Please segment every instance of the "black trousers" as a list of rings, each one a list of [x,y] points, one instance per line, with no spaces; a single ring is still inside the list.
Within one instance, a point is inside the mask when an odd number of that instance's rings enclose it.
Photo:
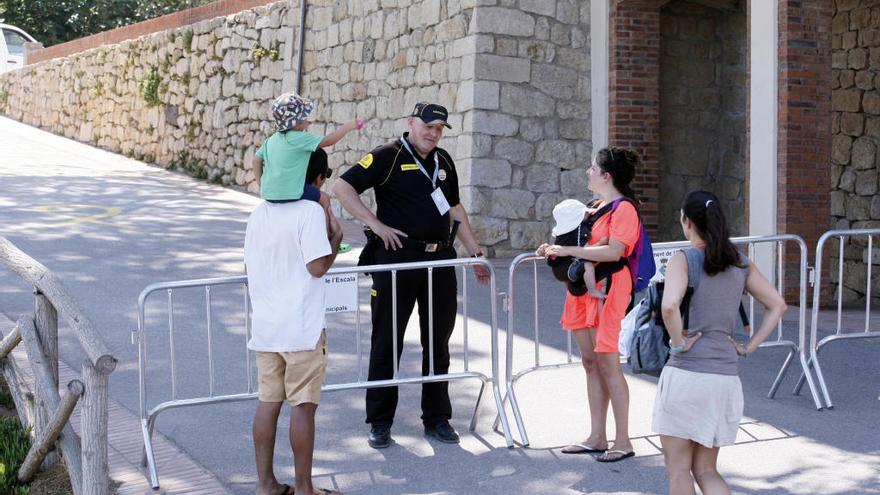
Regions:
[[[371,298],[372,323],[371,349],[368,380],[392,379],[394,358],[399,363],[403,347],[405,329],[416,302],[418,306],[422,351],[422,376],[429,375],[429,328],[428,269],[397,271],[397,297],[398,355],[393,357],[393,327],[392,284],[390,272],[374,273]],[[457,284],[455,268],[434,268],[433,273],[433,323],[434,375],[448,373],[450,360],[448,342],[453,330],[457,309]],[[448,390],[448,381],[422,384],[421,406],[423,423],[428,427],[451,419],[451,405]],[[398,400],[398,387],[383,387],[366,389],[366,422],[373,425],[392,426]],[[378,247],[375,262],[379,264],[451,259],[457,256],[452,248],[433,253],[428,253],[406,248],[388,252],[382,247]]]

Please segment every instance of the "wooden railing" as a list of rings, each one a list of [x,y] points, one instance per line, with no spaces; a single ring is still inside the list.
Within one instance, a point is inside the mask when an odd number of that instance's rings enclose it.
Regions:
[[[0,263],[34,288],[34,315],[20,315],[13,330],[0,341],[0,367],[8,384],[22,424],[33,428],[33,444],[17,475],[21,482],[28,482],[39,469],[49,467],[58,461],[58,455],[52,450],[58,445],[66,463],[74,493],[78,495],[108,495],[111,491],[109,476],[107,428],[108,416],[108,376],[116,367],[117,359],[112,355],[90,319],[84,313],[58,277],[44,266],[20,250],[5,238],[0,237]],[[69,381],[62,397],[58,392],[58,342],[57,333],[59,313],[77,337],[88,357],[82,364],[82,379]],[[33,393],[15,361],[8,354],[22,341],[34,376]],[[80,401],[82,440],[74,431],[69,421],[70,415]]]

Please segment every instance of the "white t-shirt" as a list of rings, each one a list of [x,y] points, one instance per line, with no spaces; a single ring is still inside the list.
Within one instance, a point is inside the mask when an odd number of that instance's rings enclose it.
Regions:
[[[263,202],[252,212],[247,225],[244,252],[252,309],[252,335],[247,347],[251,350],[269,352],[290,352],[315,349],[324,325],[325,299],[325,283],[323,278],[315,278],[308,271],[305,264],[332,253],[328,238],[324,211],[318,203],[306,200],[277,204]]]

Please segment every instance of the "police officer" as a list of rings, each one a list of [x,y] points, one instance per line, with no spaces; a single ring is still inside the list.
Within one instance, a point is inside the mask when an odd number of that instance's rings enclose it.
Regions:
[[[370,265],[452,259],[456,257],[451,235],[457,222],[457,237],[472,256],[482,256],[464,209],[459,200],[458,180],[454,162],[448,152],[438,147],[444,128],[449,128],[447,109],[437,104],[419,102],[407,120],[409,131],[400,138],[374,149],[344,173],[334,186],[333,192],[343,207],[372,231],[366,250],[371,251]],[[372,327],[369,380],[391,379],[393,375],[393,318],[391,273],[373,273],[371,297]],[[433,270],[433,334],[435,374],[446,374],[449,367],[448,342],[452,332],[457,311],[455,268],[438,268]],[[429,373],[428,275],[426,269],[397,271],[397,287],[398,363],[403,346],[404,331],[414,306],[418,300],[422,349],[422,375]],[[449,423],[451,408],[447,382],[435,382],[422,385],[421,407],[425,434],[446,443],[459,443],[459,436]],[[376,449],[390,446],[390,432],[398,400],[397,386],[366,389],[366,422],[372,425],[368,444]],[[358,196],[370,188],[374,190],[377,206],[376,215],[366,207]],[[485,283],[489,275],[484,268],[475,272],[479,281]]]

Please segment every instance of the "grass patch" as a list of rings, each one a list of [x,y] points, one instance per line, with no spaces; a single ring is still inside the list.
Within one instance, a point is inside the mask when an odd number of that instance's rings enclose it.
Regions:
[[[15,418],[0,418],[0,493],[14,495],[27,495],[29,491],[28,487],[19,485],[16,478],[17,472],[25,458],[30,447],[30,441],[27,430],[22,427]]]

